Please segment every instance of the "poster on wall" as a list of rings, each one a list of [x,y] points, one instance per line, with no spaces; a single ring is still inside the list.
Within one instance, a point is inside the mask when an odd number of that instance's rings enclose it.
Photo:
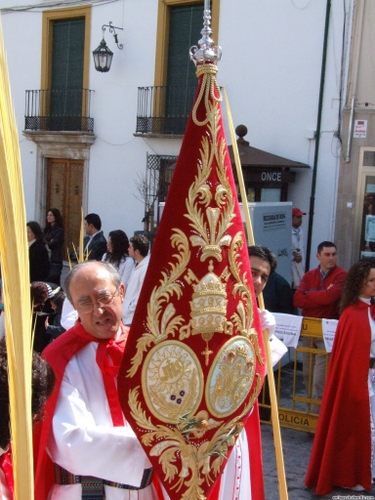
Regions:
[[[277,258],[277,272],[283,276],[291,284],[291,237],[292,215],[292,202],[256,202],[248,204],[253,228],[254,237],[256,244],[268,246]],[[240,209],[244,220],[242,205],[240,202]]]
[[[355,120],[353,136],[355,138],[366,138],[367,134],[367,120]]]

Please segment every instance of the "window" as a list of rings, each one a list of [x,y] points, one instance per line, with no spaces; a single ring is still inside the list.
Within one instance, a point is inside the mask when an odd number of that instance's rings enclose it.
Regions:
[[[195,73],[195,67],[193,63],[189,58],[188,51],[191,46],[196,44],[199,39],[199,34],[202,28],[202,15],[203,9],[201,3],[188,6],[172,6],[170,9],[170,22],[167,75],[166,104],[166,117],[175,117],[173,125],[178,132],[183,133],[187,122],[179,123],[178,118],[189,116],[191,109],[197,85],[197,79]]]
[[[161,215],[160,210],[161,204],[164,205],[172,178],[178,157],[173,155],[151,155],[147,154],[147,161],[145,182],[143,187],[143,191],[145,195],[145,207],[146,215],[151,210],[153,214],[156,214],[156,223],[159,223]]]
[[[158,25],[158,33],[156,50],[155,87],[166,87],[165,101],[163,97],[165,109],[165,128],[164,133],[183,134],[192,105],[197,86],[197,79],[195,73],[195,67],[189,56],[189,50],[191,46],[196,45],[201,37],[201,31],[203,27],[203,11],[204,5],[203,0],[193,0],[189,1],[177,0],[159,0]],[[212,0],[212,22],[213,38],[218,45],[218,12],[219,0]]]
[[[78,18],[77,19],[57,20],[52,22],[52,51],[51,84],[51,118],[56,117],[57,122],[53,130],[76,130],[80,128],[76,122],[80,120],[82,105],[83,73],[85,18]]]
[[[66,9],[47,11],[43,13],[42,75],[41,80],[42,85],[41,98],[41,116],[46,116],[44,129],[51,130],[79,131],[88,129],[83,121],[88,117],[89,96],[88,85],[89,48],[90,24],[90,17],[91,11],[89,7]]]

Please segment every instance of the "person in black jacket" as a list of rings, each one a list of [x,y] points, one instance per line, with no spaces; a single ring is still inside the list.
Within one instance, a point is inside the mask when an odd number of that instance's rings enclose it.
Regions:
[[[33,341],[33,348],[36,352],[41,353],[50,341],[50,334],[47,334],[46,329],[46,319],[49,316],[53,317],[55,313],[50,300],[52,298],[61,290],[60,287],[53,283],[39,282],[40,281],[31,283],[30,287],[32,307],[33,307],[32,321]]]
[[[51,265],[49,274],[46,281],[60,285],[60,280],[63,264],[63,255],[64,233],[63,220],[60,211],[56,208],[51,208],[47,213],[47,222],[44,231],[44,239],[50,251],[50,257]]]
[[[86,215],[84,225],[86,236],[84,239],[84,253],[88,255],[88,260],[101,260],[102,257],[107,250],[107,241],[101,229],[102,224],[99,215],[93,213]]]
[[[84,218],[84,227],[86,234],[83,241],[83,246],[84,260],[96,260],[101,261],[102,257],[107,252],[107,241],[101,229],[102,224],[99,214],[91,213]],[[73,261],[77,261],[79,253],[79,247],[77,246],[74,250],[70,252],[70,259]]]
[[[50,343],[67,330],[61,325],[61,315],[63,303],[66,296],[64,292],[60,290],[50,298],[50,305],[54,312],[54,314],[46,317],[45,322],[46,333],[49,338]]]
[[[47,249],[43,237],[43,232],[38,222],[34,221],[29,221],[27,224],[27,234],[29,249],[29,260],[30,282],[37,281],[45,281],[50,271],[50,263]]]
[[[263,295],[266,309],[272,312],[278,313],[297,314],[297,309],[293,305],[293,298],[291,286],[286,279],[275,271],[270,276],[263,291]]]

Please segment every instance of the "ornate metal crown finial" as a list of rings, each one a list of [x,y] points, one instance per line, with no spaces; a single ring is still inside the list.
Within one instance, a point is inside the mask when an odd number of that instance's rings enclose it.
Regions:
[[[199,48],[195,45],[191,47],[189,52],[190,58],[196,66],[207,63],[211,63],[216,65],[221,58],[222,54],[222,49],[218,46],[214,46],[214,42],[210,36],[212,32],[210,24],[211,17],[211,13],[209,0],[204,0],[203,28],[201,31],[202,38],[198,42]]]

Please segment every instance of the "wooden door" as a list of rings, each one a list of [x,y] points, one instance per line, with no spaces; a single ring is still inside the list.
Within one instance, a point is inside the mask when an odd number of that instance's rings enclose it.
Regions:
[[[47,167],[47,210],[51,208],[58,208],[62,214],[65,232],[64,259],[66,259],[67,251],[72,251],[72,241],[76,247],[79,241],[79,237],[81,220],[82,195],[83,185],[83,160],[49,159]]]

